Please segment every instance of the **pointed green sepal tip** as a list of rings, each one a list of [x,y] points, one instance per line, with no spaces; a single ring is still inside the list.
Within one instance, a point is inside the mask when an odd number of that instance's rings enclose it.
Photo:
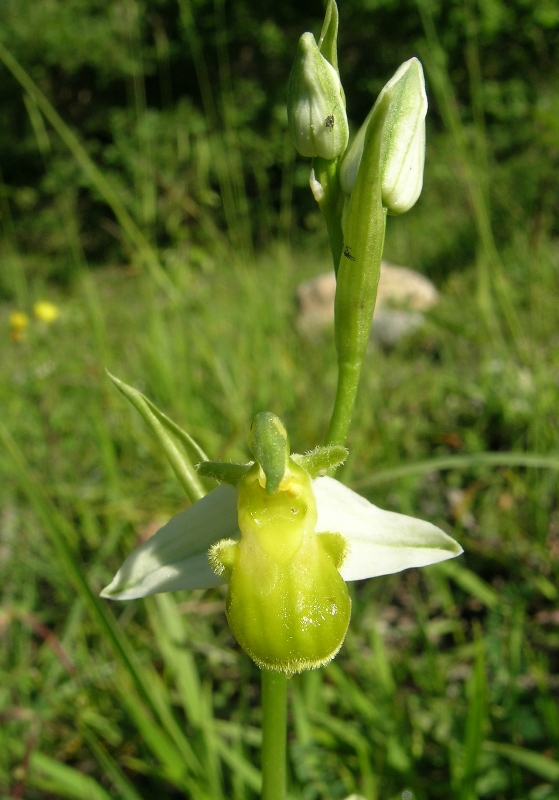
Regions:
[[[261,412],[255,416],[249,433],[248,443],[252,453],[262,472],[264,478],[263,485],[267,493],[271,495],[277,492],[286,472],[290,453],[287,433],[280,419],[271,412]]]
[[[136,389],[128,385],[113,375],[107,370],[107,375],[116,387],[139,413],[161,447],[175,474],[189,498],[193,501],[200,499],[204,496],[204,490],[199,480],[189,455],[193,454],[198,459],[207,459],[205,453],[188,433],[183,430],[157,407],[153,402]]]
[[[196,465],[196,469],[199,475],[203,477],[208,478],[236,487],[243,476],[249,471],[253,464],[253,462],[246,464],[231,463],[212,461],[204,461]]]
[[[347,196],[352,193],[363,156],[366,134],[370,124],[382,127],[381,160],[381,174],[382,202],[391,214],[401,214],[413,207],[422,190],[425,155],[425,119],[428,105],[422,63],[415,57],[403,63],[381,91],[373,107],[344,156],[340,170],[340,183]],[[384,120],[380,119],[380,105],[388,100],[388,111]]]
[[[292,459],[298,464],[306,470],[313,479],[344,463],[348,455],[348,451],[345,447],[336,445],[322,447],[318,446],[313,450],[304,454],[293,454]]]
[[[289,79],[287,108],[289,129],[293,143],[300,154],[309,157],[318,157],[332,161],[344,152],[348,144],[349,131],[342,88],[338,73],[334,67],[320,52],[312,33],[305,33],[300,38],[297,53]]]
[[[323,24],[319,38],[318,46],[321,53],[338,72],[337,45],[337,40],[339,21],[338,9],[335,0],[328,0]]]

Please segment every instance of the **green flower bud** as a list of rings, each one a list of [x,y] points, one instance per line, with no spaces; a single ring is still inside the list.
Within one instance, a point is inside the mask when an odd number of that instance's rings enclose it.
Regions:
[[[425,153],[425,118],[427,110],[427,99],[422,65],[417,58],[412,58],[400,66],[394,75],[381,91],[374,105],[344,157],[340,171],[340,182],[345,193],[350,195],[354,186],[362,157],[366,133],[370,122],[381,124],[379,110],[384,98],[388,98],[389,106],[382,132],[381,155],[381,178],[382,202],[391,214],[400,214],[410,209],[418,199],[422,189]]]
[[[332,160],[344,152],[348,142],[349,132],[340,80],[337,71],[320,52],[312,33],[305,33],[300,37],[297,53],[289,79],[287,108],[289,128],[294,145],[301,155]]]
[[[309,474],[291,459],[276,494],[270,495],[260,483],[260,466],[256,463],[238,485],[238,520],[241,540],[223,540],[214,545],[209,554],[210,562],[217,574],[225,574],[229,581],[226,609],[229,624],[238,642],[259,666],[289,674],[321,666],[333,658],[343,643],[350,617],[350,600],[346,585],[338,570],[345,556],[345,540],[340,534],[316,533],[317,509]]]

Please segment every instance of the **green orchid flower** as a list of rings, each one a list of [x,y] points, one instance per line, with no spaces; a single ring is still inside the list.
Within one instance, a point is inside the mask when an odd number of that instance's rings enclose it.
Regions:
[[[198,466],[199,474],[220,480],[223,484],[176,516],[129,555],[101,596],[115,600],[128,600],[168,591],[211,588],[227,581],[229,585],[226,608],[229,625],[240,644],[259,666],[289,674],[324,665],[336,655],[344,640],[350,617],[350,600],[345,582],[385,575],[432,564],[457,556],[463,550],[453,539],[429,522],[381,509],[323,472],[341,463],[348,455],[344,447],[320,448],[306,455],[291,455],[284,427],[276,416],[266,412],[256,416],[249,441],[255,461],[244,464],[203,463]]]

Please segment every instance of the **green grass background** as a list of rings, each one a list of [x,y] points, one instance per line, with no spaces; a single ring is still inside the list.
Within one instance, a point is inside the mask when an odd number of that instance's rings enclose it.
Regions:
[[[258,40],[270,63],[270,98],[262,100],[254,72],[240,73],[240,52],[255,5],[219,6],[178,4],[183,42],[168,21],[170,4],[84,3],[7,3],[3,9],[0,90],[19,111],[3,126],[0,417],[0,797],[5,798],[175,798],[248,800],[259,795],[259,672],[239,650],[226,627],[223,591],[180,593],[115,605],[96,598],[132,546],[188,503],[156,444],[105,375],[105,368],[138,388],[189,432],[212,458],[245,460],[247,430],[256,411],[272,410],[286,422],[295,451],[323,442],[337,377],[332,331],[308,342],[296,332],[295,286],[329,268],[324,230],[303,190],[309,166],[296,160],[283,134],[282,95],[294,41],[309,21],[289,9],[276,19],[265,5]],[[373,346],[367,356],[349,445],[350,457],[338,476],[380,506],[432,520],[458,539],[466,551],[459,561],[352,585],[353,615],[346,643],[331,666],[291,680],[289,759],[291,797],[298,800],[339,800],[356,791],[368,799],[549,800],[559,797],[558,617],[559,517],[557,498],[559,387],[559,251],[556,214],[557,98],[550,55],[559,22],[553,4],[374,4],[362,8],[348,2],[345,12],[355,27],[365,19],[378,46],[375,64],[386,77],[415,51],[425,62],[432,108],[424,196],[408,216],[389,220],[386,257],[429,273],[443,293],[423,328],[388,352]],[[343,37],[356,108],[383,85],[374,71],[359,74],[361,31],[352,27]],[[23,342],[9,342],[9,313],[40,299],[56,302],[61,316],[50,326],[33,319]],[[389,49],[383,37],[395,18],[410,19]],[[193,71],[185,86],[175,74],[185,50]],[[508,42],[499,68],[490,45]],[[78,95],[98,91],[98,107]],[[159,105],[149,99],[157,78]]]

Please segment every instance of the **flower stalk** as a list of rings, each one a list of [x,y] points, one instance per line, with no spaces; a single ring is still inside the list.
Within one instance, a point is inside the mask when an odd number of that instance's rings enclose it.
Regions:
[[[344,203],[344,195],[340,185],[339,174],[339,158],[331,161],[317,157],[312,162],[313,166],[310,179],[311,188],[326,223],[334,268],[337,273],[344,246],[344,236],[342,226],[342,215]]]
[[[355,405],[358,389],[361,370],[361,363],[357,361],[352,363],[346,362],[339,362],[335,401],[326,439],[326,445],[342,444],[346,441]]]
[[[262,669],[261,674],[263,720],[262,725],[262,800],[284,800],[286,793],[286,749],[287,727],[287,676],[279,672]]]

